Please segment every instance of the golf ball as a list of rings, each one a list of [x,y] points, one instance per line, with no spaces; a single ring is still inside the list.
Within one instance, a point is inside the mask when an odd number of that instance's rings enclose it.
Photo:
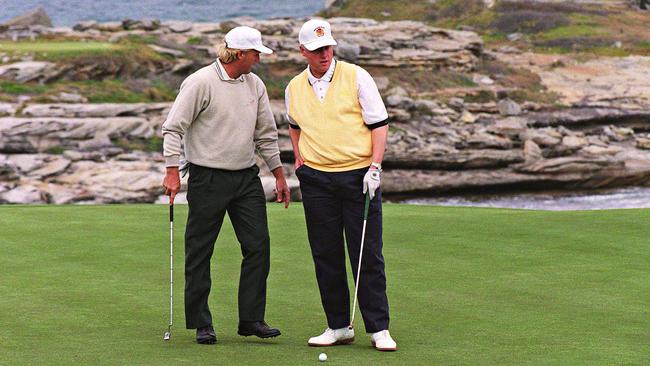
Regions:
[[[319,358],[318,356],[319,360],[319,361],[323,362],[327,360],[327,355],[324,353],[320,353]]]

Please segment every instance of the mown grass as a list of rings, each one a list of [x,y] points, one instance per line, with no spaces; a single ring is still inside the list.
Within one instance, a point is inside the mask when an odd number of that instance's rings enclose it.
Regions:
[[[90,54],[106,54],[120,50],[123,46],[117,44],[105,42],[91,41],[79,42],[81,41],[45,41],[39,40],[37,41],[0,41],[0,50],[12,54],[33,54],[39,59],[58,59]]]
[[[272,340],[237,337],[237,287],[241,254],[229,223],[225,222],[212,260],[213,289],[210,301],[219,340],[216,346],[195,345],[192,331],[183,329],[183,234],[186,206],[177,205],[175,232],[175,322],[170,343],[161,339],[168,322],[169,228],[166,205],[63,206],[0,206],[2,280],[0,284],[0,364],[15,365],[123,364],[138,365],[172,364],[177,365],[216,364],[295,365],[316,364],[319,352],[327,352],[331,365],[642,365],[650,363],[647,342],[650,337],[650,210],[556,212],[393,205],[384,205],[384,246],[391,313],[391,331],[401,347],[397,353],[374,352],[360,322],[357,326],[357,340],[353,345],[321,349],[306,347],[306,339],[325,328],[301,206],[295,203],[287,210],[270,204],[269,215],[272,247],[266,320],[282,329],[284,335]]]

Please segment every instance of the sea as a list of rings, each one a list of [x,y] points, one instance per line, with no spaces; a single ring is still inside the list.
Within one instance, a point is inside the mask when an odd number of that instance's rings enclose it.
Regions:
[[[39,7],[43,7],[52,20],[54,26],[72,26],[83,20],[95,20],[100,22],[119,21],[126,19],[137,19],[150,18],[162,20],[179,20],[197,22],[217,22],[229,19],[246,16],[258,19],[267,19],[281,17],[293,17],[298,18],[311,16],[325,7],[325,0],[247,0],[243,1],[233,0],[59,0],[0,0],[0,23]]]
[[[395,202],[420,205],[471,207],[484,207],[557,211],[590,210],[645,208],[650,208],[650,187],[628,187],[626,188],[593,191],[521,193],[482,195],[448,196],[405,198],[393,201]]]

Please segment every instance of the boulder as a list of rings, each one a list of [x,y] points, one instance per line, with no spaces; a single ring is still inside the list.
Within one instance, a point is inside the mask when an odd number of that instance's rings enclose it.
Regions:
[[[145,19],[136,20],[130,19],[126,19],[122,21],[122,28],[126,30],[141,30],[152,31],[160,28],[160,20],[154,19],[145,18]]]
[[[179,50],[167,48],[152,44],[147,45],[156,52],[161,54],[179,58],[185,56],[185,52]]]
[[[336,55],[342,59],[352,62],[356,62],[361,52],[361,48],[358,44],[350,42],[351,41],[342,40],[337,42],[336,51]]]
[[[4,103],[0,102],[0,117],[9,115],[10,116],[14,115],[16,113],[17,107],[16,105],[9,103]]]
[[[46,81],[54,78],[58,76],[60,72],[55,64],[49,62],[39,61],[24,61],[6,65],[0,65],[0,78],[21,83],[32,81]]]
[[[191,31],[193,28],[193,23],[184,21],[169,21],[167,22],[163,22],[162,25],[167,27],[171,32],[176,33],[185,33]]]
[[[3,24],[11,27],[18,27],[23,26],[27,27],[34,26],[38,25],[46,27],[53,27],[52,22],[50,18],[43,7],[39,7],[35,9],[17,17],[11,19]]]
[[[543,158],[542,151],[538,145],[532,140],[527,140],[524,142],[524,146],[523,150],[525,162],[530,164],[537,161]]]
[[[499,101],[497,104],[498,109],[500,114],[504,116],[519,116],[522,112],[521,106],[517,103],[510,99],[506,98]]]
[[[637,137],[636,140],[636,147],[642,149],[646,150],[650,150],[650,137]]]
[[[18,168],[13,161],[10,160],[7,155],[0,154],[0,182],[6,182],[15,180],[19,178],[20,173]]]
[[[92,29],[97,25],[97,21],[93,20],[88,20],[90,21],[83,21],[79,22],[73,26],[73,30],[77,31],[82,32]]]
[[[0,194],[0,202],[4,203],[15,204],[39,204],[48,203],[47,194],[34,185],[21,185]]]

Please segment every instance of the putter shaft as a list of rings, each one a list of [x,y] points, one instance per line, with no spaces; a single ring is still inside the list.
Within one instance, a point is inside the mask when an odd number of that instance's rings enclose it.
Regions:
[[[355,282],[355,286],[353,306],[349,328],[352,329],[355,316],[357,299],[359,279],[360,279],[361,266],[363,250],[365,240],[365,236],[367,220],[370,201],[369,195],[367,192],[365,196],[364,210],[363,221],[362,234],[360,246],[359,259],[358,263],[357,274]]]

